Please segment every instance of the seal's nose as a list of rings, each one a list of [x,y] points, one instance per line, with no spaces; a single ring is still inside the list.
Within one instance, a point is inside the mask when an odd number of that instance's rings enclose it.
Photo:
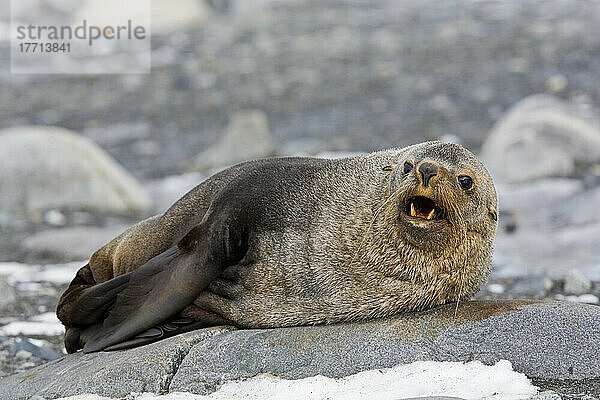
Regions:
[[[428,185],[429,180],[438,173],[438,167],[434,164],[430,162],[424,162],[419,166],[418,170],[422,177],[423,185],[425,187],[429,186]]]

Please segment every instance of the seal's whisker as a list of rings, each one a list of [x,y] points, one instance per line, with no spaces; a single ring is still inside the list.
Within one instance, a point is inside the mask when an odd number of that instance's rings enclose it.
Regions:
[[[458,308],[459,308],[460,300],[462,293],[462,282],[461,285],[459,287],[459,293],[457,298],[456,305],[454,313],[454,318],[458,317],[457,316]]]

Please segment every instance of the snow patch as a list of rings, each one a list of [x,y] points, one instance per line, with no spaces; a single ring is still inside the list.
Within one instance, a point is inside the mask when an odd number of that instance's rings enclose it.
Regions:
[[[346,377],[336,379],[322,376],[318,376],[295,380],[288,380],[267,374],[261,374],[250,379],[226,382],[218,391],[206,396],[177,392],[164,395],[157,395],[149,393],[132,394],[131,398],[138,400],[195,400],[208,399],[213,400],[239,398],[250,399],[290,400],[299,399],[376,399],[404,398],[428,396],[453,396],[466,399],[507,400],[527,399],[538,393],[538,388],[532,385],[528,378],[523,374],[513,371],[511,363],[506,360],[501,360],[492,366],[487,366],[478,361],[473,361],[468,363],[423,361],[388,368],[365,371]],[[79,395],[58,400],[108,400],[108,398],[91,395]]]
[[[4,262],[0,263],[0,275],[5,275],[8,283],[12,285],[19,283],[34,282],[49,282],[55,284],[64,284],[68,283],[72,280],[76,273],[87,261],[81,261],[62,264],[51,264],[45,265],[27,264],[15,262]]]
[[[27,321],[17,321],[11,322],[4,326],[0,327],[0,335],[9,336],[17,336],[21,335],[28,336],[34,335],[45,336],[51,336],[62,335],[64,332],[64,328],[54,312],[47,312],[34,317]]]

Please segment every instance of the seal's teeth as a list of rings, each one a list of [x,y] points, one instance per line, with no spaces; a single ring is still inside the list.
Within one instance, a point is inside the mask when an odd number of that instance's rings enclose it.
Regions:
[[[433,217],[435,210],[436,209],[432,209],[428,215],[427,216],[427,220],[429,220]]]
[[[411,213],[410,213],[412,217],[415,217],[416,215],[414,204],[412,201],[410,205],[411,207]]]

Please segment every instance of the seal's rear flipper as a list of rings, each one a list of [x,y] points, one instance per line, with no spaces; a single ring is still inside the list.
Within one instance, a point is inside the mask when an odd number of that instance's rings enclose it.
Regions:
[[[136,335],[162,323],[175,316],[195,299],[222,270],[215,260],[197,249],[191,250],[182,250],[178,248],[172,248],[157,256],[135,270],[98,285],[82,290],[80,297],[67,307],[70,311],[70,318],[78,323],[69,328],[65,337],[65,343],[68,351],[72,352],[83,346],[84,352],[100,351],[132,338]]]
[[[110,306],[114,304],[117,294],[125,288],[129,281],[130,276],[126,274],[114,278],[101,284],[88,287],[79,287],[77,301],[70,303],[61,303],[57,308],[57,313],[60,319],[65,325],[72,326],[84,326],[96,323],[101,322]]]
[[[185,318],[178,318],[158,325],[138,334],[130,339],[124,341],[108,347],[103,351],[123,350],[148,344],[173,336],[198,329],[205,328],[213,325],[208,323],[200,321],[196,321]]]
[[[116,295],[116,299],[105,320],[100,324],[90,326],[81,332],[84,352],[100,351],[129,339],[142,332],[162,323],[175,316],[195,299],[222,270],[219,266],[207,263],[207,257],[199,257],[197,252],[183,251],[178,249],[174,251],[170,250],[157,256],[142,266],[126,275],[130,275],[128,283],[121,292]]]

